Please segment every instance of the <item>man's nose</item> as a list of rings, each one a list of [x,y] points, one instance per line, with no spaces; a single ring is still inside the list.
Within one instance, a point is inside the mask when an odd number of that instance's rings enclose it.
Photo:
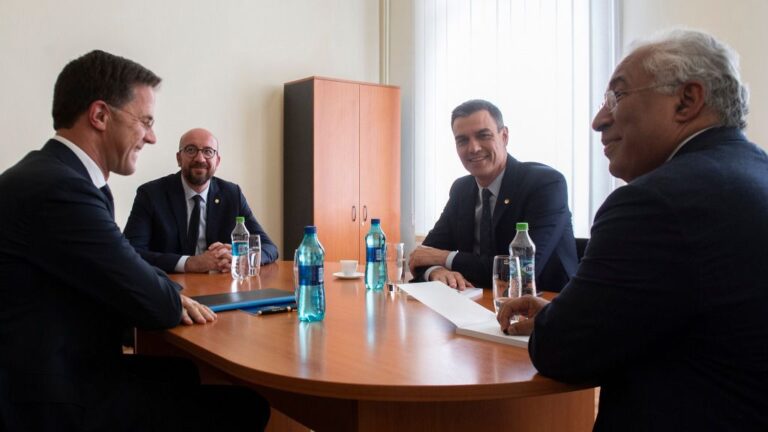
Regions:
[[[613,123],[613,113],[606,106],[602,106],[596,114],[594,118],[592,123],[592,127],[595,131],[600,132],[604,131],[607,128]]]
[[[481,150],[480,142],[478,139],[474,138],[470,138],[468,142],[467,148],[470,153],[474,153]]]
[[[196,161],[200,161],[205,162],[206,159],[205,158],[202,151],[199,148],[194,159]]]
[[[149,128],[146,132],[144,142],[150,144],[155,144],[157,140],[154,132],[152,128]]]

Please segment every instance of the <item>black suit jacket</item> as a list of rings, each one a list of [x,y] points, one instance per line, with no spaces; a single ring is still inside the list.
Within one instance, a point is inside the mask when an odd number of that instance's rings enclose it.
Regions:
[[[125,235],[143,258],[152,264],[168,272],[173,272],[178,261],[186,250],[187,210],[180,172],[148,182],[139,187],[125,230]],[[210,182],[206,204],[206,238],[207,246],[217,241],[226,244],[231,243],[231,233],[235,225],[235,217],[243,215],[249,234],[260,234],[262,246],[261,264],[271,263],[278,258],[278,249],[256,220],[239,186],[213,176]]]
[[[529,222],[529,235],[536,246],[536,282],[538,290],[559,291],[567,282],[576,269],[577,261],[565,179],[559,172],[543,164],[528,162],[522,163],[507,154],[506,168],[493,213],[494,254],[508,254],[510,241],[516,236],[516,222]],[[474,211],[478,195],[478,186],[473,176],[469,175],[455,181],[451,188],[449,199],[438,221],[423,242],[424,245],[446,250],[459,250],[453,261],[452,269],[460,273],[476,286],[487,287],[491,285],[492,256],[478,256],[473,253],[474,233]],[[415,280],[422,280],[426,266],[415,271]]]
[[[169,280],[164,273],[147,264],[127,241],[113,220],[106,197],[93,184],[84,167],[74,153],[61,143],[51,140],[39,151],[32,152],[0,176],[0,228],[0,427],[18,431],[30,416],[47,415],[41,404],[57,413],[63,430],[68,419],[77,419],[85,413],[118,398],[129,400],[130,395],[116,395],[116,368],[122,357],[122,331],[129,326],[156,329],[178,325],[181,316],[180,287]]]
[[[585,254],[574,278],[551,303],[537,314],[529,348],[533,363],[542,374],[564,381],[601,385],[600,404],[595,430],[620,431],[737,431],[768,430],[768,324],[768,284],[762,271],[768,267],[768,157],[734,128],[714,128],[692,139],[668,162],[613,192],[598,210]]]

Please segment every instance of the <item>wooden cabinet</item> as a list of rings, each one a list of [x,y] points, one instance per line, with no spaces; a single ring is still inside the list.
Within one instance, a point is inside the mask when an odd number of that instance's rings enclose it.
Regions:
[[[284,215],[283,258],[290,259],[301,240],[304,225],[317,225],[320,240],[326,251],[326,260],[357,259],[362,263],[365,259],[364,237],[370,227],[370,218],[380,218],[389,242],[398,242],[400,237],[400,93],[397,87],[347,81],[326,78],[312,77],[285,84],[284,112]]]

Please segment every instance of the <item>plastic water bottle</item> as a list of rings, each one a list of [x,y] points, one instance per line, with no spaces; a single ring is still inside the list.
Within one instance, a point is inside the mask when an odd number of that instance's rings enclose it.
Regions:
[[[245,218],[239,215],[236,219],[236,224],[231,234],[232,248],[231,274],[233,279],[242,280],[249,276],[248,250],[249,248],[249,233],[244,224]]]
[[[536,248],[528,233],[528,222],[517,222],[516,227],[517,232],[509,247],[509,255],[518,257],[520,262],[521,272],[521,280],[522,284],[521,295],[537,295],[535,280],[535,254]]]
[[[371,219],[371,226],[370,231],[365,235],[366,251],[365,284],[367,289],[372,290],[382,290],[387,280],[386,248],[386,237],[380,226],[380,219]]]
[[[299,284],[297,296],[298,304],[298,313],[300,321],[323,321],[325,314],[324,269],[324,250],[317,237],[317,230],[315,226],[305,226],[304,231],[304,237],[296,252],[296,259],[298,263],[298,276]]]

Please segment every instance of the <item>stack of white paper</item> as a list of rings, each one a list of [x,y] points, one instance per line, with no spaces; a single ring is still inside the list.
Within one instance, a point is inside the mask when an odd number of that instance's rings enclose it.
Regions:
[[[494,313],[480,305],[441,282],[426,282],[424,283],[402,284],[398,287],[456,325],[458,334],[470,336],[501,343],[527,348],[529,336],[513,336],[505,335],[501,330]]]

